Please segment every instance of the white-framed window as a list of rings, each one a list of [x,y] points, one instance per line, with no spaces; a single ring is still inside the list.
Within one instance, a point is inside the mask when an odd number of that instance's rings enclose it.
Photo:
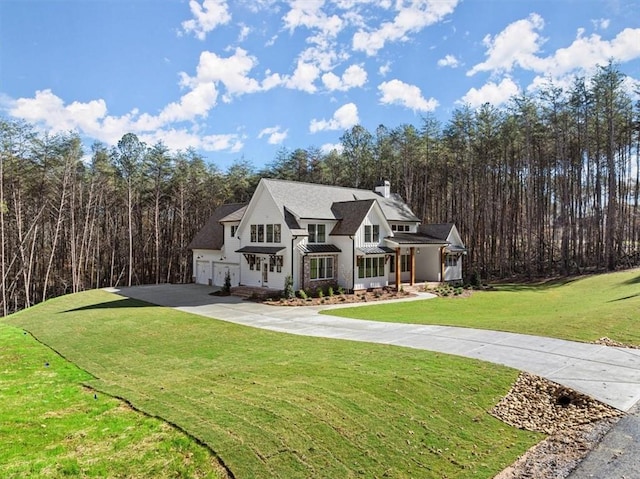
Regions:
[[[230,235],[231,237],[235,237],[238,229],[238,225],[231,225],[230,228]]]
[[[326,243],[326,224],[309,224],[307,229],[309,234],[308,239],[309,243]]]
[[[283,256],[279,255],[271,255],[269,258],[269,271],[272,272],[277,271],[279,274],[282,270],[283,262]]]
[[[410,232],[410,225],[404,224],[393,224],[392,226],[391,224],[392,231],[397,232]]]
[[[367,278],[380,277],[385,275],[384,271],[385,257],[361,257],[358,262],[358,278]]]
[[[447,254],[445,258],[445,266],[448,267],[454,267],[458,265],[458,256],[456,255]]]
[[[257,259],[256,255],[250,254],[245,256],[249,265],[249,269],[251,270],[255,270],[257,265],[257,269],[259,269],[259,259]]]
[[[334,261],[334,257],[311,257],[309,262],[310,266],[310,279],[313,280],[329,279],[333,279]]]
[[[379,239],[379,225],[364,225],[364,239],[365,243],[378,243]]]
[[[281,224],[252,224],[250,228],[251,234],[250,241],[254,243],[256,242],[261,243],[267,242],[268,243],[281,243]]]
[[[409,272],[410,270],[410,255],[401,254],[400,259],[400,271],[403,272]],[[390,263],[390,273],[395,273],[395,257],[392,257]]]

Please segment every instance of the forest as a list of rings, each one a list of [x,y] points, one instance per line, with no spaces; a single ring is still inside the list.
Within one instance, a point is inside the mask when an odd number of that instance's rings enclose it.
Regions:
[[[611,63],[589,77],[575,77],[569,87],[549,84],[537,93],[516,96],[503,106],[458,107],[444,125],[431,116],[422,117],[420,125],[379,126],[374,132],[357,125],[341,135],[342,149],[324,153],[317,147],[282,149],[261,170],[242,157],[224,172],[193,150],[172,152],[162,142],[147,146],[134,133],[126,133],[113,148],[97,142],[86,152],[77,133],[50,134],[26,123],[0,117],[0,238],[1,312],[3,316],[57,295],[108,286],[192,281],[191,253],[186,247],[216,207],[224,203],[248,201],[261,177],[267,177],[371,189],[379,179],[387,179],[423,222],[455,222],[468,248],[464,276],[486,279],[548,277],[633,267],[640,264],[640,104],[638,87],[630,94],[626,77]]]

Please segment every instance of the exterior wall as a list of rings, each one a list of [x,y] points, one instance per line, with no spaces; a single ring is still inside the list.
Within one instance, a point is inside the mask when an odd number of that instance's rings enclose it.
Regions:
[[[226,251],[235,251],[245,246],[282,246],[283,250],[279,253],[283,258],[282,271],[278,273],[275,267],[273,272],[269,271],[269,254],[257,254],[256,257],[260,259],[260,269],[250,270],[249,263],[243,254],[234,253],[239,256],[239,282],[243,285],[268,287],[272,289],[283,289],[285,277],[291,273],[291,234],[284,220],[283,213],[279,209],[265,188],[259,188],[254,195],[240,225],[237,235],[239,239],[232,250],[229,245]],[[251,224],[281,224],[281,241],[277,243],[273,242],[251,242]],[[264,273],[265,264],[267,269],[266,277]],[[295,284],[295,268],[294,270],[294,288]]]
[[[420,254],[416,254],[416,280],[421,281],[426,281],[441,282],[441,271],[440,246],[431,246],[425,245],[420,247]]]
[[[444,281],[457,281],[462,279],[462,257],[461,255],[457,257],[457,261],[455,266],[445,266],[445,276]]]
[[[302,284],[302,288],[297,288],[307,291],[315,292],[316,290],[321,289],[325,290],[330,286],[334,286],[338,283],[335,278],[336,274],[336,267],[339,261],[338,258],[339,254],[332,254],[306,255],[302,257],[301,266]],[[324,279],[318,279],[312,280],[310,276],[310,261],[314,256],[319,257],[333,257],[334,263],[334,278]]]
[[[373,206],[359,228],[355,236],[355,247],[375,247],[382,246],[384,237],[391,235],[392,231],[390,227],[378,209]],[[359,269],[356,258],[353,270],[354,274],[354,290],[358,290],[374,288],[381,288],[389,285],[389,261],[385,260],[384,271],[384,275],[367,278],[359,278]],[[377,224],[379,228],[379,234],[377,238],[372,238],[374,241],[367,242],[365,236],[365,226],[372,226]],[[385,258],[385,255],[367,255],[369,256],[360,255],[364,258],[380,257]],[[358,256],[357,250],[355,255]]]
[[[341,249],[341,252],[338,256],[338,263],[334,274],[337,284],[347,290],[353,289],[354,271],[355,268],[353,250],[354,246],[352,239],[348,236],[336,236],[331,237],[332,243]]]

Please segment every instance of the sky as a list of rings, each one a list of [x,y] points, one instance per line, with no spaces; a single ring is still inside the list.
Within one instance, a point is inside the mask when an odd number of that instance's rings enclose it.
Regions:
[[[342,134],[358,123],[373,133],[380,124],[392,129],[407,123],[420,127],[425,117],[432,116],[446,124],[454,110],[466,104],[475,108],[487,102],[499,107],[515,94],[532,93],[550,82],[563,87],[576,75],[588,75],[612,58],[629,78],[625,86],[632,93],[640,78],[640,0],[63,0],[0,0],[0,117],[25,121],[48,133],[77,131],[89,151],[95,140],[114,146],[125,133],[132,132],[149,145],[161,141],[174,152],[192,147],[223,170],[242,158],[259,168],[274,160],[279,150],[316,147],[326,152],[339,147]]]

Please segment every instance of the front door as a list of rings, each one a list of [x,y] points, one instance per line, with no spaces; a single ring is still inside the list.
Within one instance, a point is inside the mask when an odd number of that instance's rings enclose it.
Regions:
[[[262,264],[262,284],[263,286],[267,286],[268,282],[268,270],[269,266],[267,261],[263,261]]]

